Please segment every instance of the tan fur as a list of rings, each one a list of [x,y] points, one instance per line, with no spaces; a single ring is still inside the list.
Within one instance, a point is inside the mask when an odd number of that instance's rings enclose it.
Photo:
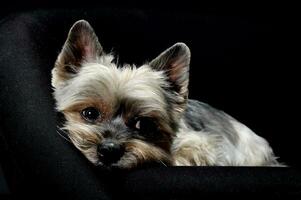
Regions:
[[[87,158],[89,160],[93,163],[96,164],[98,163],[97,150],[97,144],[100,144],[103,139],[102,135],[100,134],[96,125],[87,125],[82,123],[78,123],[73,121],[68,121],[65,125],[63,129],[68,131],[68,135],[72,142]]]
[[[100,123],[102,121],[107,120],[110,116],[112,112],[112,108],[110,104],[103,102],[101,99],[97,98],[93,98],[91,97],[84,100],[81,101],[83,102],[78,102],[75,104],[71,105],[63,110],[62,111],[65,115],[67,120],[81,123],[85,123],[85,121],[80,114],[82,110],[86,109],[84,108],[93,107],[98,108],[99,111],[101,111],[101,115],[98,121],[96,121]]]
[[[126,154],[125,155],[119,162],[124,164],[120,167],[123,168],[132,168],[144,163],[155,161],[165,165],[166,164],[171,163],[170,157],[168,153],[161,149],[149,143],[139,140],[135,139],[131,139],[125,143],[126,150]]]

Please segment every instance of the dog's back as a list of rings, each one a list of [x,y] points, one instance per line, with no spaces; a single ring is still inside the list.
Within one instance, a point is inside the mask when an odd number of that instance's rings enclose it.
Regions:
[[[224,166],[229,165],[236,166],[240,165],[251,166],[272,166],[279,165],[275,157],[271,148],[265,139],[257,135],[250,129],[227,114],[210,106],[207,104],[194,100],[188,100],[188,104],[182,119],[177,135],[173,144],[173,152],[175,165],[213,165]]]

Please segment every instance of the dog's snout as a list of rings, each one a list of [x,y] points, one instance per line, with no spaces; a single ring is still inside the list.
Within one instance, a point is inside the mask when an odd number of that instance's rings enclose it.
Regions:
[[[122,145],[114,141],[110,141],[112,140],[108,141],[105,141],[100,144],[99,144],[97,149],[99,157],[104,164],[112,164],[118,161],[122,157],[124,153],[124,149]]]

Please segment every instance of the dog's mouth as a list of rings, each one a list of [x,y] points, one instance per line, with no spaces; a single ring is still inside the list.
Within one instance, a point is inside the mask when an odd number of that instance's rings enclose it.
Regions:
[[[135,168],[140,164],[142,164],[137,159],[132,156],[129,156],[132,154],[128,152],[125,152],[123,156],[121,156],[118,160],[115,158],[105,158],[102,156],[100,156],[98,157],[98,161],[96,165],[99,167],[107,169],[128,169]]]
[[[136,168],[142,166],[154,166],[152,165],[166,166],[171,165],[171,157],[168,151],[149,143],[135,139],[123,143],[117,142],[113,140],[107,140],[103,142],[99,145],[97,145],[95,157],[96,157],[94,164],[99,167],[110,168],[129,169]]]
[[[108,160],[106,160],[104,161],[102,157],[99,157],[98,162],[97,160],[96,166],[103,169],[110,169],[108,170],[115,169],[128,170],[136,168],[140,168],[157,167],[166,167],[172,164],[169,163],[171,162],[158,160],[151,159],[153,160],[139,160],[135,155],[130,152],[125,152],[123,156],[118,160],[109,160],[112,162],[108,162]]]

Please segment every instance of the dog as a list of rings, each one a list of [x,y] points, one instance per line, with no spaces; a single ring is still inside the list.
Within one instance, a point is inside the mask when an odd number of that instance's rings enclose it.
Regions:
[[[61,130],[66,131],[72,143],[84,154],[87,159],[95,165],[110,168],[131,169],[147,163],[155,163],[166,166],[276,166],[280,165],[267,141],[226,113],[196,100],[188,99],[189,68],[190,62],[190,49],[183,43],[177,43],[166,50],[153,60],[138,67],[134,65],[126,65],[119,67],[114,62],[114,55],[105,53],[93,29],[87,21],[81,19],[73,25],[52,70],[52,79],[53,95],[56,102],[56,110],[66,118]]]

